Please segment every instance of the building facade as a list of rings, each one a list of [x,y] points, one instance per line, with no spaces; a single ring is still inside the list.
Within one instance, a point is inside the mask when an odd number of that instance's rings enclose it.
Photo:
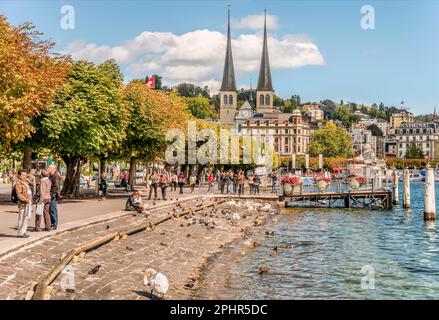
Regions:
[[[397,155],[399,158],[403,158],[410,144],[415,143],[421,148],[425,156],[426,156],[433,160],[439,160],[439,124],[436,122],[431,122],[429,123],[402,123],[395,131],[395,137],[397,148]]]
[[[399,127],[404,123],[413,123],[414,121],[414,119],[413,114],[407,111],[403,111],[401,112],[395,113],[391,115],[390,122],[390,129],[395,129]]]
[[[242,135],[251,135],[257,138],[262,142],[268,142],[270,138],[274,151],[281,155],[286,155],[294,153],[301,155],[307,153],[308,147],[310,140],[310,129],[308,124],[302,121],[302,116],[299,110],[297,109],[292,113],[258,113],[254,116],[248,119],[242,126]]]
[[[308,105],[303,105],[302,108],[303,111],[305,116],[309,118],[311,122],[319,123],[324,121],[324,113],[320,108],[319,104],[306,104]]]

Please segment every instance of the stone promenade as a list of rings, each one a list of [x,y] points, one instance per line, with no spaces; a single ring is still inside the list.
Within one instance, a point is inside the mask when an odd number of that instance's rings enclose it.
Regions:
[[[206,263],[206,259],[225,248],[229,243],[246,235],[252,227],[271,215],[275,210],[249,213],[243,208],[238,209],[220,205],[213,209],[209,208],[189,218],[182,217],[162,223],[152,231],[145,231],[130,236],[125,240],[113,241],[87,253],[86,257],[68,266],[74,276],[73,286],[71,276],[63,273],[52,283],[53,292],[50,299],[146,299],[157,298],[148,293],[149,289],[143,285],[143,272],[146,267],[151,267],[167,275],[171,285],[165,299],[185,299],[190,297],[192,289],[196,288],[196,282],[199,267]],[[24,299],[32,281],[37,281],[50,271],[60,260],[63,253],[81,244],[111,232],[150,221],[155,221],[177,210],[206,204],[212,201],[212,196],[200,196],[179,200],[180,206],[170,202],[164,207],[151,207],[151,215],[147,218],[143,215],[124,215],[105,222],[92,224],[45,238],[0,258],[0,299]],[[237,210],[242,218],[235,224],[231,223],[230,216]],[[277,202],[270,201],[276,207]],[[66,279],[69,284],[66,291]],[[98,269],[95,273],[90,271]]]

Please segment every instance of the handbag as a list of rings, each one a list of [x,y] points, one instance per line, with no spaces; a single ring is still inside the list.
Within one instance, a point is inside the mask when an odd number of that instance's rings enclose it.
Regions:
[[[43,203],[37,203],[36,207],[35,214],[40,216],[43,215],[44,205]]]

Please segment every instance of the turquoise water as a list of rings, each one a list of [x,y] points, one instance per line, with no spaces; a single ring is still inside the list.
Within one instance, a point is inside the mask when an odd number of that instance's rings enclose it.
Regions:
[[[266,228],[251,237],[259,242],[263,245],[243,254],[236,254],[242,247],[236,246],[228,256],[219,257],[217,263],[225,266],[224,276],[227,280],[227,286],[223,286],[220,280],[216,288],[209,288],[209,295],[200,289],[199,298],[207,297],[245,299],[439,299],[439,249],[438,222],[423,222],[423,183],[412,183],[411,189],[412,209],[395,208],[387,211],[371,211],[360,209],[283,209],[283,214],[278,217],[278,224],[268,224]],[[259,275],[258,270],[263,264],[271,270],[268,274]],[[267,229],[274,231],[274,237],[268,239],[263,235]],[[279,247],[275,257],[269,255],[275,246]],[[439,201],[439,184],[436,184],[436,197]],[[371,272],[366,279],[362,268]]]

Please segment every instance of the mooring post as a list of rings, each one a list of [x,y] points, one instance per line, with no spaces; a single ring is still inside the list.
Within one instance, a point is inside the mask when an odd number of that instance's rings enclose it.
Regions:
[[[435,220],[436,214],[435,190],[435,183],[434,170],[428,165],[426,169],[425,177],[424,192],[424,220]]]
[[[394,205],[398,205],[399,203],[399,189],[398,174],[396,169],[394,169],[393,172],[393,203]]]
[[[403,208],[410,208],[410,173],[408,168],[405,168],[403,172]]]

